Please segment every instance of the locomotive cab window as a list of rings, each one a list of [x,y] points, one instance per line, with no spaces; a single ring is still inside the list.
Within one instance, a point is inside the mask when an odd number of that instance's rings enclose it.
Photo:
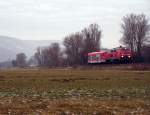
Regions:
[[[114,50],[111,50],[111,52],[116,52],[116,49],[112,49]]]

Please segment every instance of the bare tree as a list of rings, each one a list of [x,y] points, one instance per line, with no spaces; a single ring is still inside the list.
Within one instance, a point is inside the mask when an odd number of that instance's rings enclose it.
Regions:
[[[24,53],[20,53],[16,55],[16,65],[19,67],[25,67],[26,65],[26,55]]]
[[[150,62],[150,45],[142,47],[142,55],[145,62]]]
[[[61,55],[60,52],[60,47],[58,43],[52,43],[49,48],[48,50],[49,60],[49,66],[55,66],[53,67],[59,66],[60,56]]]
[[[101,34],[102,32],[98,24],[91,24],[89,27],[82,30],[82,33],[84,41],[84,46],[87,51],[87,52],[98,51],[100,50]]]
[[[148,43],[149,37],[149,33],[150,27],[148,23],[148,19],[145,18],[147,17],[143,14],[138,15],[134,14],[129,14],[131,15],[128,15],[124,17],[123,16],[123,21],[121,25],[121,27],[123,35],[121,39],[121,42],[125,45],[132,49],[136,53],[138,57],[141,57],[141,50],[143,46],[147,43]]]
[[[41,49],[42,48],[38,47],[34,55],[34,57],[38,63],[39,66],[42,66],[42,58]]]
[[[77,32],[77,33],[72,34],[66,37],[65,36],[64,42],[63,42],[66,49],[66,52],[68,60],[70,65],[76,65],[80,64],[81,54],[81,53],[83,50],[83,38],[81,34],[82,33]]]
[[[16,60],[12,60],[12,62],[11,62],[13,67],[17,67],[17,63]]]
[[[100,50],[100,46],[101,42],[102,31],[99,26],[98,24],[91,24],[89,27],[82,30],[82,33],[84,41],[84,50],[82,58],[83,58],[84,63],[87,63],[87,53],[95,51],[99,51]]]
[[[40,66],[53,67],[51,66],[55,67],[59,65],[59,60],[61,52],[60,51],[60,47],[58,43],[52,43],[49,47],[37,48],[37,52],[35,53],[35,57],[38,62],[38,65]]]

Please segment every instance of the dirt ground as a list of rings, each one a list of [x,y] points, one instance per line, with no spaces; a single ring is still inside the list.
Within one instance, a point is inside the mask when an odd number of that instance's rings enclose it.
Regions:
[[[84,98],[76,99],[78,98],[62,99],[57,99],[53,100],[36,98],[23,98],[17,97],[19,98],[4,98],[0,99],[0,114],[19,115],[149,115],[150,111],[150,105],[149,101],[140,100],[129,99],[131,100],[102,100],[90,98]]]

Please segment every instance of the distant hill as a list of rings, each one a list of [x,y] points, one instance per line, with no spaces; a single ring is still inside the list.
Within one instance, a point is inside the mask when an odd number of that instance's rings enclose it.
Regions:
[[[36,50],[37,47],[42,46],[47,46],[51,44],[52,42],[56,42],[56,41],[46,40],[38,40],[40,41],[34,40],[21,40],[16,38],[4,36],[0,36],[0,62],[8,61],[14,59],[17,53],[23,52],[29,57],[33,55]],[[60,41],[57,41],[58,42],[60,43]]]

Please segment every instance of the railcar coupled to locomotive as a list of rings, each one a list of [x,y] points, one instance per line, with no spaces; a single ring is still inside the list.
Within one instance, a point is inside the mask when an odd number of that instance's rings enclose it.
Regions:
[[[105,51],[92,52],[88,53],[88,63],[91,64],[103,63],[112,62],[110,63],[117,62],[131,62],[133,60],[134,54],[129,48],[123,47],[118,47],[111,50]]]

